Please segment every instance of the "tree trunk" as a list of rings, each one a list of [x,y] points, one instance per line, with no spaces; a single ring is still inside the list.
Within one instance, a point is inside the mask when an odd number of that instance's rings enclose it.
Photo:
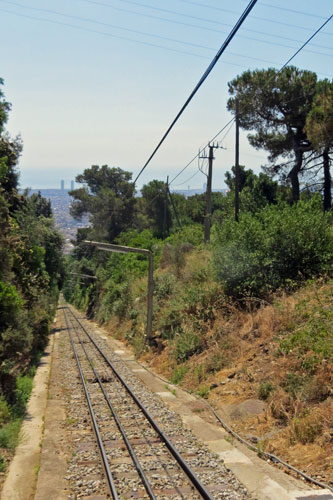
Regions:
[[[324,152],[323,153],[323,158],[324,180],[324,210],[326,211],[331,209],[332,200],[331,189],[331,183],[330,162],[328,148],[325,148]]]
[[[302,167],[303,163],[303,149],[297,137],[293,135],[293,141],[295,157],[295,164],[289,173],[288,177],[290,178],[292,195],[292,199],[293,203],[297,203],[299,200],[299,182],[298,175]]]
[[[297,144],[294,150],[295,152],[295,164],[293,168],[291,170],[288,176],[290,179],[292,187],[292,202],[295,203],[299,201],[300,195],[300,191],[298,175],[302,167],[303,157],[303,152],[300,146],[300,145]]]

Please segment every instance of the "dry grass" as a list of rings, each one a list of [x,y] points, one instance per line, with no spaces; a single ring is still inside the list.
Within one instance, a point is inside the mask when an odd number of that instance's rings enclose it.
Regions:
[[[187,252],[185,264],[177,271],[166,253],[163,269],[157,269],[155,275],[159,277],[171,272],[176,279],[174,294],[163,298],[155,307],[155,325],[163,325],[160,320],[185,297],[189,289],[216,290],[212,317],[207,321],[196,315],[200,308],[187,303],[181,311],[181,328],[188,329],[197,327],[202,329],[193,331],[202,336],[204,350],[193,355],[181,365],[175,361],[173,340],[164,338],[160,326],[157,335],[158,344],[154,350],[143,354],[143,359],[158,373],[169,379],[176,375],[180,385],[197,392],[204,387],[211,390],[205,394],[241,435],[254,434],[265,444],[265,449],[279,455],[296,466],[300,466],[311,474],[322,474],[325,480],[332,481],[333,449],[333,364],[324,358],[314,372],[306,373],[302,367],[299,353],[295,350],[278,354],[281,339],[286,339],[316,315],[318,308],[332,307],[333,282],[319,282],[309,284],[292,295],[281,294],[276,296],[273,303],[248,302],[242,310],[223,296],[214,281],[210,267],[211,253],[207,250]],[[256,416],[245,416],[236,420],[228,417],[228,408],[233,407],[248,399],[258,399],[264,383],[272,387],[265,401],[267,410]],[[138,321],[141,329],[145,319],[147,282],[145,277],[133,283],[134,309],[139,311]],[[111,332],[118,331],[123,338],[132,326],[131,320],[120,324],[112,319],[108,326]],[[310,358],[313,352],[306,353]]]

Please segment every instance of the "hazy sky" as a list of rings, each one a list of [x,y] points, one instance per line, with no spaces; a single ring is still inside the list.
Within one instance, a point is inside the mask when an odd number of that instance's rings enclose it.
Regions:
[[[61,178],[67,183],[79,173],[93,164],[117,166],[137,174],[143,165],[248,3],[244,0],[135,0],[26,0],[10,1],[0,0],[0,76],[5,79],[4,93],[13,106],[7,128],[12,135],[22,134],[24,150],[20,163],[22,187],[29,186],[36,188],[59,187]],[[259,0],[249,16],[221,59],[139,181],[138,187],[154,178],[165,179],[168,174],[173,177],[219,129],[232,118],[226,110],[227,82],[246,69],[280,67],[333,12],[333,0]],[[333,21],[294,59],[293,63],[301,68],[316,71],[321,78],[333,78]],[[226,150],[217,150],[213,179],[214,188],[223,187],[224,174],[234,162],[234,128],[222,142]],[[258,170],[265,161],[265,153],[249,148],[245,134],[241,141],[241,163]],[[201,173],[187,181],[199,168],[195,161],[175,182],[173,187],[201,187],[206,180]]]

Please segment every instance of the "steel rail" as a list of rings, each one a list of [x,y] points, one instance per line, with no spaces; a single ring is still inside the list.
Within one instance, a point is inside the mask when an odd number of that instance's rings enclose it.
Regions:
[[[159,426],[154,420],[148,411],[136,396],[131,389],[112,364],[112,363],[107,357],[94,340],[81,322],[74,314],[71,308],[68,308],[74,318],[79,324],[87,336],[121,383],[140,409],[159,436],[185,473],[204,500],[214,500],[214,497],[209,492],[182,457]]]
[[[84,345],[78,334],[77,329],[73,324],[72,320],[71,322],[72,326],[76,334],[82,348],[91,367],[95,377],[103,393],[106,402],[110,410],[125,443],[129,453],[133,461],[135,467],[143,483],[148,495],[151,500],[156,500],[156,497],[149,482],[147,477],[140,464],[138,460],[134,450],[130,442],[115,410],[111,402],[109,397],[106,392],[102,382]]]
[[[90,398],[84,378],[80,363],[72,336],[70,330],[67,318],[64,310],[64,316],[66,325],[72,346],[74,354],[77,364],[85,394],[88,405],[91,418],[92,422],[103,464],[109,489],[113,500],[119,500],[113,477],[108,463],[108,459],[106,453],[102,440],[98,426],[95,416]]]

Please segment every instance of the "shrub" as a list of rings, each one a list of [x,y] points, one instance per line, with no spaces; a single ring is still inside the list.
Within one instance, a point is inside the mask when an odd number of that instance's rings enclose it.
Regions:
[[[201,352],[203,348],[203,344],[202,340],[199,335],[188,329],[185,329],[175,337],[174,348],[174,356],[177,362],[183,362],[187,360],[191,356],[196,353]]]
[[[154,295],[156,296],[157,300],[161,300],[171,295],[174,289],[175,284],[176,280],[173,274],[169,273],[164,273],[166,274],[159,275],[155,277],[154,284]]]
[[[320,434],[322,429],[322,425],[320,422],[316,421],[310,416],[299,418],[294,418],[291,427],[289,434],[290,440],[292,444],[299,442],[304,445],[308,443],[313,443],[316,437]]]
[[[1,326],[5,328],[12,324],[13,318],[17,316],[20,312],[22,308],[23,302],[19,295],[15,286],[11,284],[5,283],[0,280],[0,315],[2,323]]]
[[[309,374],[314,374],[321,363],[323,359],[333,362],[333,334],[332,330],[333,312],[333,305],[324,298],[323,303],[320,297],[315,298],[310,295],[303,300],[297,303],[293,315],[294,322],[290,334],[289,332],[280,340],[279,351],[284,354],[295,353],[300,361],[302,369]]]
[[[222,350],[219,350],[212,355],[212,356],[207,359],[205,367],[207,372],[210,373],[215,373],[217,372],[227,365],[227,357],[226,353]]]
[[[258,395],[259,399],[261,399],[265,401],[269,398],[270,394],[272,393],[274,389],[274,385],[269,381],[262,381],[259,386],[258,391]]]
[[[13,408],[13,413],[18,417],[23,417],[25,412],[26,405],[29,399],[32,390],[33,384],[33,377],[28,375],[27,375],[16,378],[15,402]]]
[[[163,310],[159,321],[158,328],[161,332],[162,338],[173,338],[180,329],[183,317],[181,305],[179,302],[179,300],[173,299],[165,310]]]
[[[241,214],[239,222],[229,219],[218,229],[214,249],[214,265],[217,278],[222,282],[227,295],[237,299],[241,299],[247,296],[265,297],[269,293],[281,287],[287,288],[298,283],[302,280],[321,274],[332,272],[331,267],[333,255],[333,239],[329,221],[329,215],[323,213],[320,205],[320,201],[316,196],[308,201],[301,201],[291,207],[284,203],[268,206],[254,214],[248,213]]]
[[[198,395],[203,398],[207,399],[210,391],[209,387],[205,385],[204,385],[200,387],[198,391]]]
[[[4,425],[0,430],[0,447],[9,449],[14,450],[18,443],[20,427],[21,425],[21,419],[17,419]]]
[[[10,419],[10,410],[8,405],[6,401],[1,397],[0,398],[0,425],[9,421]]]
[[[174,384],[178,384],[181,382],[188,371],[190,369],[186,366],[184,365],[178,366],[180,367],[175,368],[170,379],[170,381]]]
[[[293,398],[296,398],[298,394],[302,391],[303,387],[306,382],[306,379],[300,375],[297,374],[292,372],[288,372],[286,376],[284,380],[285,381],[282,381],[281,385],[286,392],[290,394]]]

